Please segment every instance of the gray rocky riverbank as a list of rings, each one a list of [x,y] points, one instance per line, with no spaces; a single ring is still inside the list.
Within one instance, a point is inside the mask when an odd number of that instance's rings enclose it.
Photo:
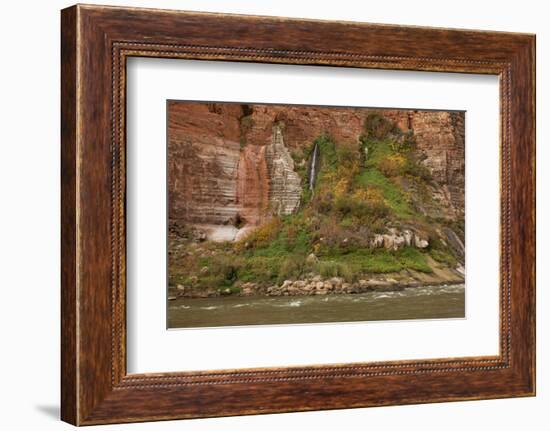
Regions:
[[[400,273],[382,276],[377,276],[366,279],[361,279],[351,283],[340,277],[335,277],[324,279],[319,275],[297,280],[286,280],[281,283],[267,286],[252,282],[246,282],[235,286],[224,288],[207,288],[198,289],[181,285],[169,288],[169,299],[175,299],[180,297],[193,298],[201,298],[232,295],[243,296],[297,296],[320,295],[349,294],[358,294],[373,291],[397,291],[414,287],[464,283],[463,268],[439,270],[436,274],[425,274],[409,271],[404,274]]]

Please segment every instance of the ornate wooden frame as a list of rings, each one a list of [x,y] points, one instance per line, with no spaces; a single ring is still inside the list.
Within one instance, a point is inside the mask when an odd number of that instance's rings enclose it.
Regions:
[[[535,35],[261,17],[79,5],[62,10],[61,42],[62,52],[62,152],[62,378],[61,419],[76,425],[343,408],[535,395]],[[125,363],[125,64],[129,56],[137,56],[352,67],[493,74],[500,76],[501,133],[501,239],[500,355],[493,357],[446,358],[434,360],[346,364],[323,366],[127,375]]]

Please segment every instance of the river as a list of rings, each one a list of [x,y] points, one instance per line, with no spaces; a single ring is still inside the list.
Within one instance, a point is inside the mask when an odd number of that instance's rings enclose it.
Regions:
[[[298,296],[256,297],[234,296],[206,298],[180,298],[168,302],[168,328],[180,328],[284,324],[343,322],[443,318],[460,318],[465,316],[465,291],[464,284],[458,285],[429,286],[408,288],[401,291],[387,292],[371,292],[360,294],[347,294],[316,296]]]

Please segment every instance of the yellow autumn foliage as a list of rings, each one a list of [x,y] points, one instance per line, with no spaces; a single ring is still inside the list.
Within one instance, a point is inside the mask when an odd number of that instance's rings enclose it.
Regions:
[[[373,204],[383,204],[385,201],[382,191],[377,188],[373,187],[367,188],[362,188],[355,191],[352,196],[354,200],[366,202]]]
[[[334,194],[335,198],[339,198],[347,194],[347,193],[349,189],[349,180],[346,178],[341,178],[336,184],[334,188]]]
[[[399,154],[392,154],[382,159],[378,164],[378,168],[385,176],[390,177],[395,176],[402,175],[405,169],[407,161],[403,155]]]
[[[240,251],[244,249],[248,243],[249,246],[257,247],[265,245],[274,240],[277,236],[282,224],[279,217],[273,217],[262,225],[252,231],[244,238],[236,242],[234,246],[236,251]]]

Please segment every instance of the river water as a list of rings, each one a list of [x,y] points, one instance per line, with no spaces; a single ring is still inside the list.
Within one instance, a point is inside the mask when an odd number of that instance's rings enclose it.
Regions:
[[[316,296],[244,297],[234,296],[207,298],[181,298],[168,302],[168,328],[207,327],[280,324],[343,322],[442,318],[460,318],[465,316],[465,291],[464,284],[453,285],[416,287],[394,292],[371,292],[360,294],[347,294]]]

